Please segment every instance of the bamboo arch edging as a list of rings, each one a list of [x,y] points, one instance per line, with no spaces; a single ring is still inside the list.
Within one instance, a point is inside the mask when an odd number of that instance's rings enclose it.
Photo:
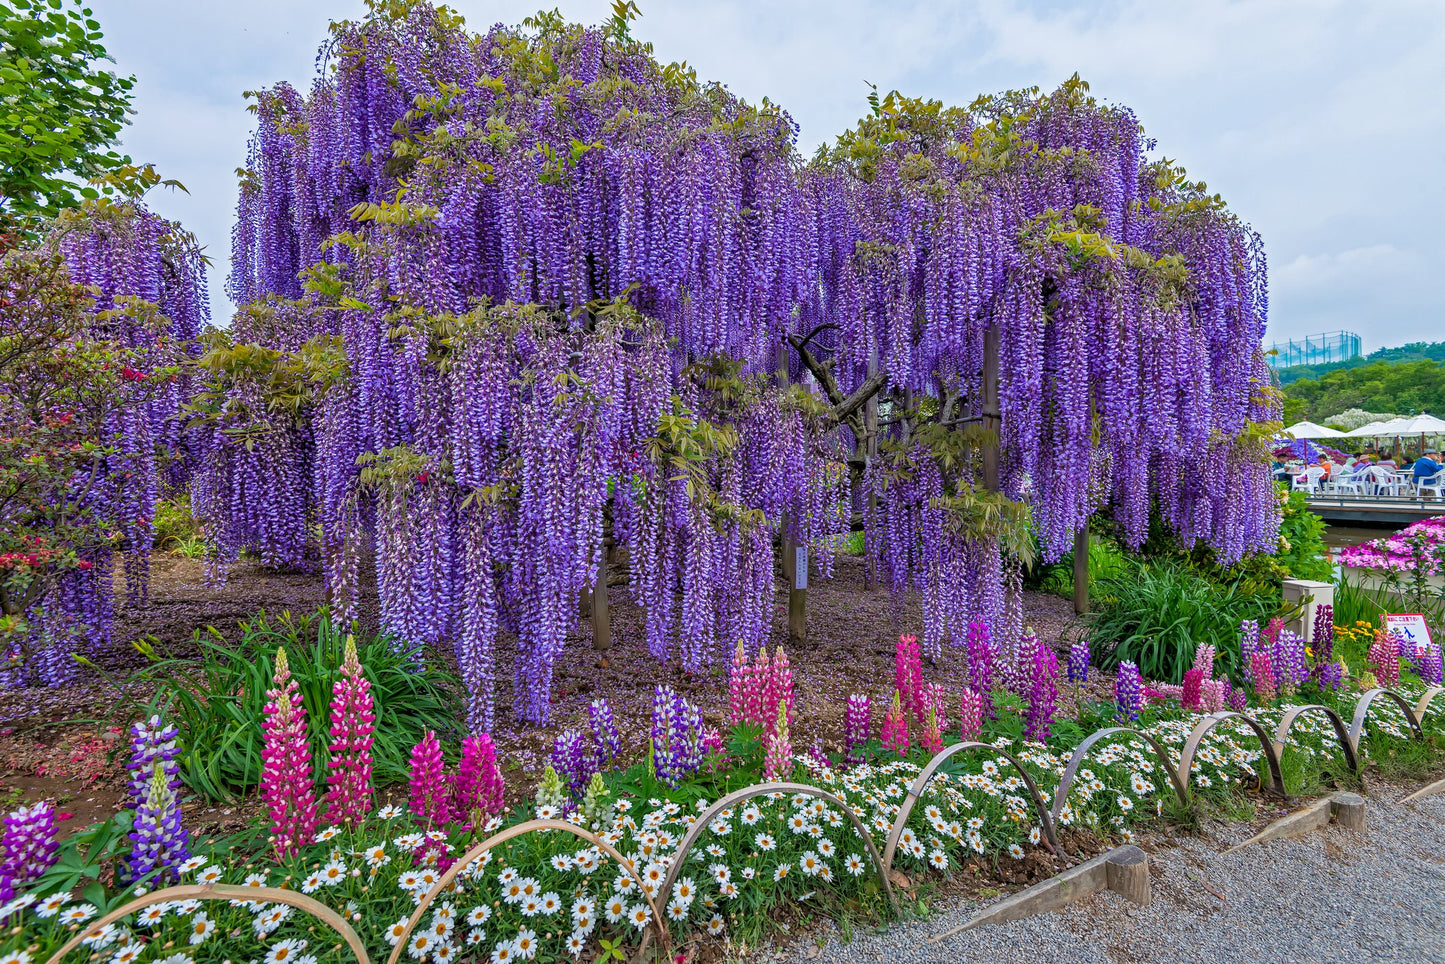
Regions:
[[[808,795],[837,806],[848,819],[862,839],[879,877],[880,883],[888,899],[895,918],[901,917],[901,909],[888,877],[890,865],[881,860],[871,835],[851,806],[831,792],[810,785],[786,782],[774,782],[754,785],[737,790],[723,797],[698,816],[681,841],[662,884],[662,893],[668,896],[681,873],[687,856],[702,834],[721,812],[757,797],[775,793]]]
[[[1154,736],[1131,727],[1115,726],[1097,730],[1078,745],[1068,763],[1056,793],[1050,815],[1056,826],[1067,800],[1067,796],[1078,769],[1094,744],[1108,736],[1124,733],[1132,734],[1146,740],[1151,747],[1157,760],[1168,776],[1177,798],[1181,804],[1187,806],[1189,801],[1189,793],[1167,751]]]
[[[108,924],[113,923],[147,906],[178,900],[241,900],[262,903],[277,903],[292,906],[309,914],[339,934],[351,949],[359,964],[371,964],[363,942],[347,922],[335,911],[315,899],[295,891],[273,888],[215,884],[189,884],[168,887],[154,891],[114,909],[80,930],[47,960],[47,964],[58,964],[87,937],[98,932]]]
[[[1219,724],[1234,719],[1243,720],[1259,739],[1269,767],[1273,789],[1282,797],[1289,797],[1284,785],[1280,762],[1269,734],[1257,720],[1245,714],[1232,711],[1220,711],[1204,717],[1192,730],[1183,747],[1177,768],[1181,778],[1181,785],[1186,795],[1184,802],[1188,804],[1192,799],[1191,782],[1193,758],[1204,737]]]
[[[653,897],[648,895],[640,874],[630,861],[609,844],[590,831],[571,823],[555,820],[530,820],[503,830],[475,845],[455,861],[420,902],[407,922],[402,938],[397,943],[387,960],[387,964],[396,964],[412,933],[431,904],[441,895],[457,876],[482,855],[497,845],[517,837],[541,830],[558,830],[581,838],[607,854],[637,881],[639,890],[651,909],[660,948],[665,950],[670,944],[668,928]],[[639,960],[646,950],[645,938],[634,959]]]
[[[1421,697],[1414,709],[1415,716],[1423,731],[1424,718],[1426,711],[1435,697],[1445,692],[1445,687],[1435,687],[1431,686]]]
[[[1275,731],[1273,744],[1276,756],[1282,761],[1287,744],[1288,734],[1297,718],[1307,713],[1318,711],[1323,712],[1329,720],[1335,732],[1337,739],[1345,753],[1347,764],[1352,774],[1358,774],[1360,770],[1357,742],[1346,726],[1341,716],[1332,708],[1319,704],[1308,704],[1293,707],[1285,713]]]
[[[921,794],[943,763],[956,754],[966,750],[982,749],[1004,756],[1022,776],[1036,813],[1039,817],[1047,845],[1054,854],[1063,856],[1049,811],[1044,808],[1036,783],[1026,769],[1011,753],[989,744],[975,741],[964,741],[947,747],[928,762],[911,785],[887,838],[883,860],[884,871],[891,871],[897,847],[908,818]]]
[[[1349,731],[1351,741],[1358,749],[1365,722],[1371,705],[1379,696],[1387,696],[1402,710],[1417,740],[1423,741],[1424,737],[1422,724],[1413,707],[1396,691],[1386,688],[1375,688],[1364,694],[1357,703]],[[1427,694],[1427,698],[1422,698],[1422,705],[1428,706],[1429,699],[1433,698],[1433,694]]]

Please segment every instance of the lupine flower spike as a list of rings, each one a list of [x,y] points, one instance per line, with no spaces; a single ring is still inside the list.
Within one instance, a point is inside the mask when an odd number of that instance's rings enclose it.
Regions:
[[[495,748],[489,735],[488,734],[463,739],[459,769],[452,783],[451,815],[456,819],[494,816],[503,810],[504,781],[498,766]]]
[[[1138,721],[1142,707],[1143,695],[1142,677],[1136,664],[1130,661],[1124,661],[1119,664],[1115,686],[1116,701],[1120,722]]]
[[[787,776],[792,770],[792,752],[786,706],[780,703],[776,720],[767,737],[764,767],[764,781],[773,781]]]
[[[311,841],[316,829],[317,817],[306,716],[297,684],[290,676],[285,648],[278,648],[272,689],[268,691],[264,722],[262,796],[266,803],[271,825],[272,843],[278,857],[290,856]]]
[[[1083,685],[1087,680],[1090,658],[1088,643],[1081,637],[1070,649],[1067,662],[1067,676],[1069,681],[1077,687]]]
[[[892,704],[883,719],[881,741],[884,747],[894,751],[901,757],[906,756],[910,745],[907,718],[902,707],[901,694],[895,690]]]
[[[329,821],[354,825],[359,824],[369,810],[373,791],[372,784],[375,713],[370,681],[365,678],[352,635],[347,634],[340,679],[334,683],[330,717],[330,751],[327,800]]]
[[[856,765],[864,762],[864,748],[871,736],[871,701],[868,694],[854,694],[848,697],[845,712],[845,762],[849,765]]]
[[[1268,704],[1274,700],[1277,691],[1276,680],[1269,650],[1261,648],[1255,651],[1251,659],[1250,675],[1253,681],[1256,695],[1262,704]]]
[[[969,687],[964,687],[961,692],[960,703],[960,736],[963,741],[978,741],[981,735],[983,718],[983,701],[977,692]]]
[[[440,828],[450,819],[450,789],[446,777],[440,744],[434,732],[429,730],[411,750],[409,776],[409,808],[415,821],[430,828]]]
[[[8,901],[19,890],[37,879],[58,860],[54,807],[46,801],[27,807],[22,807],[4,817],[4,831],[0,841],[0,893],[9,893]]]

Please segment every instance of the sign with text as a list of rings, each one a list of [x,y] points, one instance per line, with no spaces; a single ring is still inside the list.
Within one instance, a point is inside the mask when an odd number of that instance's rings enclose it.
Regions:
[[[1423,614],[1383,614],[1384,627],[1387,632],[1396,634],[1407,643],[1417,647],[1433,645]]]
[[[796,546],[795,555],[795,574],[794,589],[805,591],[808,587],[808,550],[806,545]]]

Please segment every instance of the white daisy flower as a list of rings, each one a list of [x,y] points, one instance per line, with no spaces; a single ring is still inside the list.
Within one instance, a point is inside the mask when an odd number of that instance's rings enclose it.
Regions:
[[[281,940],[272,946],[264,958],[265,964],[295,964],[296,960],[307,945],[307,940],[296,938]]]
[[[518,933],[513,942],[517,957],[524,960],[530,960],[536,956],[538,948],[538,943],[535,931],[524,927]]]
[[[392,820],[402,815],[403,811],[401,807],[394,805],[386,805],[376,812],[376,817],[381,820]]]
[[[189,943],[193,945],[201,944],[209,938],[217,929],[215,922],[211,921],[205,912],[200,912],[191,918],[190,924]]]

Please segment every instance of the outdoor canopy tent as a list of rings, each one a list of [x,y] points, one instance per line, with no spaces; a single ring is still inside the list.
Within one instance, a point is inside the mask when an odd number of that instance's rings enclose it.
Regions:
[[[1344,437],[1346,433],[1320,425],[1310,421],[1306,420],[1297,423],[1284,429],[1284,433],[1296,439],[1323,439]]]

